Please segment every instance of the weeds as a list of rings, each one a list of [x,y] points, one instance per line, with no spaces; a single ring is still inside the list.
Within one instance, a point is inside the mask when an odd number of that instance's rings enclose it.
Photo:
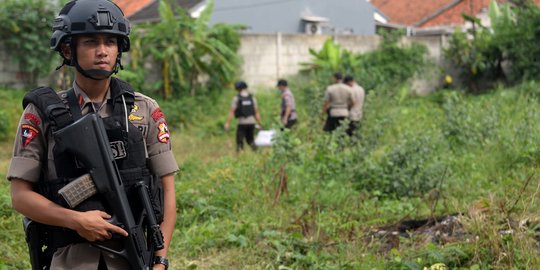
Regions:
[[[500,89],[484,96],[470,96],[454,91],[442,92],[426,98],[405,95],[393,96],[386,94],[391,90],[370,92],[366,98],[365,115],[358,137],[348,138],[342,128],[331,135],[323,133],[316,109],[307,105],[299,106],[299,124],[293,130],[280,133],[271,149],[261,149],[256,154],[248,150],[234,156],[233,136],[220,130],[220,119],[217,115],[221,110],[211,109],[208,115],[195,115],[183,129],[172,128],[175,151],[183,169],[177,178],[178,221],[170,249],[171,269],[423,269],[442,263],[449,269],[537,269],[540,264],[537,257],[540,221],[537,217],[539,183],[538,179],[540,112],[534,84],[530,83],[513,89]],[[0,186],[1,225],[4,232],[1,245],[5,251],[0,257],[0,265],[23,269],[29,268],[19,216],[10,209],[9,185],[5,180]],[[411,219],[422,220],[433,216],[430,228],[410,230],[402,235],[370,238],[373,229]],[[279,111],[279,98],[276,93],[256,93],[265,121],[270,129]],[[461,234],[442,237],[443,223],[435,218],[449,213],[460,213],[459,223],[463,230]],[[10,107],[18,97],[8,97],[4,110],[10,111],[11,121],[16,123],[21,108]],[[6,172],[9,153],[3,151],[0,165]],[[298,100],[308,101],[307,96],[316,94],[316,90],[298,94]],[[174,110],[177,103],[164,104],[164,110]],[[216,101],[227,108],[228,96]],[[192,126],[191,121],[205,121],[200,127]],[[6,142],[2,144],[7,150],[13,142]]]

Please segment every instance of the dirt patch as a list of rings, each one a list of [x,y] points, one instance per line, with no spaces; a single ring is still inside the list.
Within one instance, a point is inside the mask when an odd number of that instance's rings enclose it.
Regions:
[[[398,248],[400,244],[401,238],[417,238],[425,242],[430,242],[438,244],[444,244],[457,241],[464,239],[468,235],[461,224],[459,220],[460,215],[456,214],[452,214],[429,219],[411,220],[403,220],[397,223],[382,226],[370,229],[370,230],[364,240],[369,243],[376,241],[381,244],[380,251],[383,252],[391,250],[393,248]]]

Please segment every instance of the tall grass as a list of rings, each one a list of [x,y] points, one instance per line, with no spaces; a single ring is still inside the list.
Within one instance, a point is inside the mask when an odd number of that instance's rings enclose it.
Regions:
[[[511,89],[498,89],[483,96],[470,96],[451,89],[426,97],[416,97],[408,94],[409,88],[370,92],[366,98],[365,115],[358,138],[349,138],[341,131],[331,135],[322,133],[322,122],[312,112],[319,110],[311,105],[309,87],[318,88],[318,84],[292,86],[298,100],[299,124],[291,131],[280,135],[275,147],[234,154],[234,131],[225,132],[221,129],[234,91],[214,99],[210,105],[201,101],[172,113],[177,103],[187,104],[194,101],[160,102],[166,114],[186,114],[186,125],[176,125],[174,117],[170,117],[174,150],[182,169],[177,176],[178,219],[170,252],[171,269],[420,269],[442,262],[452,269],[536,269],[540,267],[536,229],[539,223],[537,216],[539,180],[537,166],[540,160],[540,115],[538,83],[527,83]],[[0,185],[1,225],[0,264],[10,268],[27,269],[29,265],[19,215],[11,211],[8,183],[4,180]],[[464,233],[435,243],[419,232],[392,238],[377,237],[376,229],[406,219],[421,219],[457,213]],[[265,129],[277,127],[279,111],[279,94],[274,91],[257,91],[256,96],[260,105]],[[4,174],[10,154],[4,151],[0,163]],[[189,106],[201,106],[197,114],[188,114]],[[6,104],[6,109],[19,98],[14,96]],[[279,185],[284,178],[287,184],[286,189]],[[1,144],[8,150],[12,141]],[[401,90],[403,95],[387,95]]]

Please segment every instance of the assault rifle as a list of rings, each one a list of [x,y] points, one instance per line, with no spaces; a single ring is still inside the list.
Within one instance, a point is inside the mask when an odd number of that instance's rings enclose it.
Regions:
[[[53,133],[56,141],[57,147],[74,155],[88,173],[75,180],[59,192],[72,208],[95,193],[101,194],[112,210],[110,223],[123,228],[128,232],[128,237],[120,237],[123,244],[121,249],[116,250],[95,242],[94,246],[122,257],[130,264],[131,269],[136,270],[151,269],[153,265],[154,251],[164,248],[163,237],[152,206],[147,186],[142,182],[136,184],[138,198],[143,205],[145,213],[136,221],[130,206],[111,148],[102,119],[97,115],[92,113],[84,116],[75,122]],[[34,241],[28,241],[32,260],[32,253],[35,248],[30,246]],[[38,264],[40,268],[35,268],[33,260],[34,269],[43,269],[43,265]]]

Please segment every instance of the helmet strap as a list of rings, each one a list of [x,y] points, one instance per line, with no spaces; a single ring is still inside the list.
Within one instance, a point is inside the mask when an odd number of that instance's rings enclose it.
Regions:
[[[123,66],[121,64],[121,50],[118,54],[116,59],[116,63],[112,71],[108,71],[99,69],[90,69],[84,70],[79,64],[77,60],[77,55],[76,46],[70,44],[72,55],[68,65],[75,66],[76,70],[81,74],[86,77],[95,80],[102,80],[107,79],[118,72],[120,68],[123,69]],[[64,61],[65,64],[68,61]]]

